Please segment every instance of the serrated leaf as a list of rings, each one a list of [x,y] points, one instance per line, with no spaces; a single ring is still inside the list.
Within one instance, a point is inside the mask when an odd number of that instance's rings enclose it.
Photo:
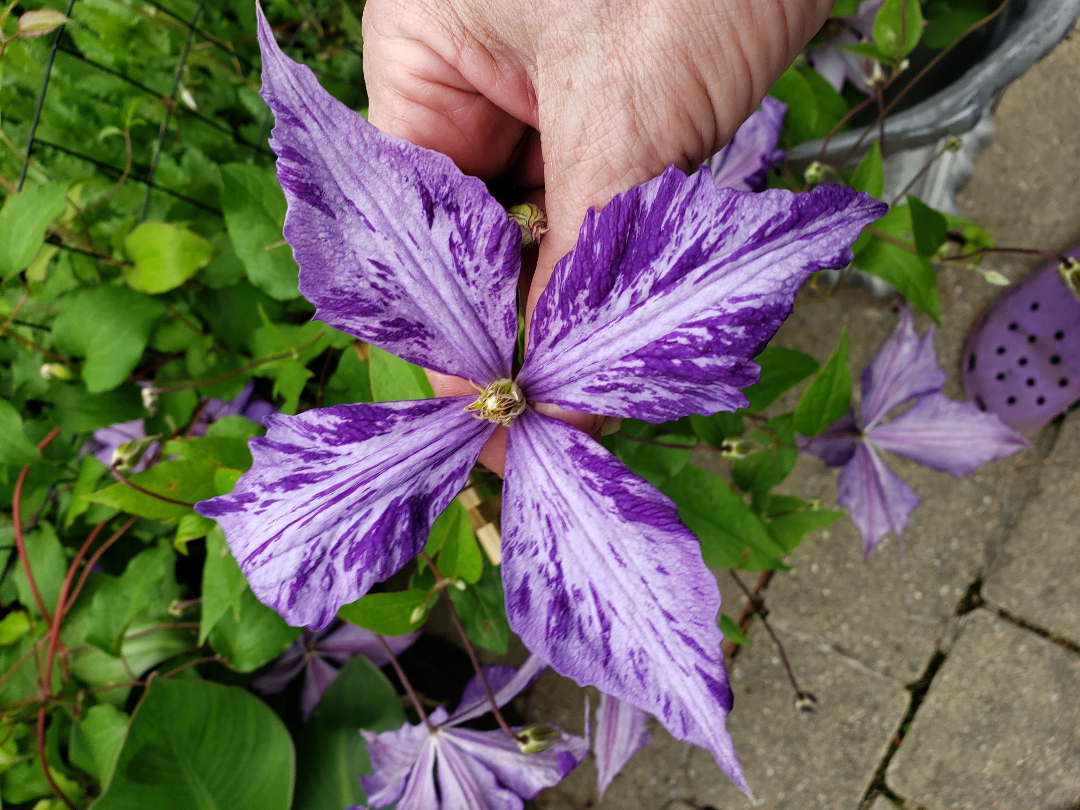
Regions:
[[[761,366],[761,377],[757,383],[743,391],[750,401],[748,411],[752,413],[760,412],[786,392],[818,370],[819,363],[811,356],[795,350],[772,346],[768,346],[754,359]]]
[[[818,372],[813,381],[804,393],[793,414],[794,429],[800,434],[807,437],[816,436],[844,415],[850,408],[852,384],[848,363],[848,338],[845,326],[836,350],[825,365]]]
[[[52,183],[27,189],[18,194],[10,195],[0,211],[0,278],[5,280],[23,270],[34,258],[43,243],[45,231],[52,222],[64,213],[67,184]]]
[[[200,269],[208,264],[215,250],[210,242],[190,230],[169,222],[144,222],[131,231],[125,240],[125,249],[134,266],[123,267],[124,277],[130,287],[138,291],[150,294],[158,294],[178,287],[196,274]]]
[[[250,164],[231,163],[220,166],[223,185],[221,203],[229,235],[236,253],[244,265],[250,282],[273,298],[284,301],[298,298],[298,269],[289,246],[284,240],[282,230],[286,209],[284,195],[273,173]]]
[[[945,242],[949,226],[948,221],[944,214],[928,206],[912,195],[908,195],[907,199],[910,212],[912,230],[916,248],[921,256],[929,258],[935,255]]]
[[[861,160],[850,180],[851,187],[858,191],[863,191],[878,199],[883,195],[885,181],[883,160],[879,141],[875,139]]]
[[[345,621],[384,635],[402,635],[417,629],[426,620],[428,612],[434,603],[436,595],[425,589],[410,589],[398,592],[369,594],[354,602],[341,607],[338,612],[338,616]]]
[[[288,810],[291,804],[295,771],[293,746],[287,729],[265,703],[244,690],[197,679],[155,679],[134,714],[107,792],[94,804],[95,810],[259,810]]]
[[[103,286],[83,291],[67,309],[56,318],[52,336],[60,351],[70,356],[87,358],[81,373],[89,393],[105,392],[119,386],[135,368],[151,335],[155,323],[165,310],[164,303],[125,287]]]

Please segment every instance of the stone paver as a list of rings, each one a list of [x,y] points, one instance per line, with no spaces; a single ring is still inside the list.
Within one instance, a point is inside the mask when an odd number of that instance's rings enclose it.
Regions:
[[[812,716],[799,715],[794,706],[793,693],[772,644],[764,633],[754,633],[754,645],[741,651],[731,672],[736,705],[728,724],[751,786],[762,810],[797,807],[853,810],[866,789],[908,703],[908,693],[898,683],[857,666],[841,656],[781,632],[781,638],[804,687],[819,698],[819,712]],[[600,810],[658,810],[674,800],[687,800],[693,805],[728,809],[752,807],[748,801],[719,771],[708,753],[675,741],[653,721],[653,742],[631,760],[598,805],[584,804],[595,793],[595,770],[589,762],[559,786],[582,806],[594,806]],[[581,730],[580,692],[570,681],[548,674],[533,692],[528,710]],[[537,805],[545,810],[561,810],[568,805],[558,795],[546,794]]]
[[[888,771],[887,783],[899,794],[932,810],[1069,810],[1080,805],[1080,656],[982,610],[973,613],[932,685]]]
[[[988,578],[983,590],[986,599],[1003,607],[1012,614],[1061,636],[1080,642],[1080,412],[1074,412],[1067,417],[1052,451],[1043,464],[1040,478],[1041,492],[1027,504],[1016,530],[1006,543],[999,563]]]

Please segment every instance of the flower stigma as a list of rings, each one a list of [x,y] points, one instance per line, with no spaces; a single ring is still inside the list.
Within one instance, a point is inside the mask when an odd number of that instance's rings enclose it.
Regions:
[[[524,411],[527,403],[521,388],[512,380],[504,378],[493,382],[483,389],[476,401],[466,407],[464,411],[476,411],[476,417],[507,427]]]

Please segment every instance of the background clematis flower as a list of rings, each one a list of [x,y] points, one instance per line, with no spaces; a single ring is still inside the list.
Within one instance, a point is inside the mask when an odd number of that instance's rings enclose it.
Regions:
[[[558,672],[655,715],[675,737],[709,749],[728,776],[747,789],[724,722],[732,704],[716,622],[721,597],[695,537],[679,520],[676,506],[587,435],[534,409],[530,403],[547,401],[575,411],[660,422],[747,405],[741,390],[759,378],[755,357],[791,311],[799,285],[814,271],[845,266],[861,227],[883,215],[884,204],[846,188],[825,185],[800,196],[780,189],[753,194],[715,188],[707,171],[688,177],[674,167],[586,215],[577,244],[559,264],[533,315],[530,348],[520,371],[514,370],[521,232],[480,180],[463,175],[447,157],[382,133],[322,90],[311,71],[284,56],[260,15],[264,97],[277,117],[272,142],[289,207],[284,230],[300,266],[300,290],[317,308],[316,318],[416,364],[474,382],[481,395],[406,402],[344,405],[267,418],[268,436],[251,441],[254,463],[231,494],[198,504],[198,512],[219,522],[255,594],[296,626],[323,627],[338,610],[399,570],[422,550],[432,521],[463,487],[481,449],[499,425],[507,427],[502,573],[509,626]]]
[[[916,335],[911,314],[902,308],[898,326],[862,374],[862,399],[857,412],[850,412],[817,437],[799,440],[800,448],[819,456],[830,466],[841,466],[837,503],[848,508],[850,517],[862,534],[863,553],[869,555],[891,529],[901,544],[910,513],[921,502],[916,493],[884,465],[878,451],[884,450],[901,455],[923,465],[959,477],[974,471],[981,464],[1007,456],[1030,445],[1022,435],[1003,424],[996,415],[979,410],[973,403],[952,401],[941,393],[947,375],[938,367],[933,345],[934,328],[931,324],[921,339]],[[911,407],[888,422],[884,420],[892,410],[913,400]]]
[[[718,188],[730,188],[742,191],[761,191],[766,187],[768,173],[774,165],[784,160],[786,152],[777,146],[787,104],[766,95],[761,105],[742,125],[726,146],[705,162],[713,177],[714,185]]]
[[[307,720],[339,673],[341,667],[354,655],[365,655],[376,667],[382,667],[390,661],[374,632],[343,622],[338,628],[329,627],[318,631],[307,629],[272,665],[267,671],[253,682],[254,688],[265,694],[279,693],[302,671],[305,679],[301,695],[301,708],[303,719]],[[410,646],[419,634],[410,633],[402,636],[383,637],[395,656]]]
[[[650,742],[651,736],[647,730],[647,714],[625,702],[606,694],[602,694],[596,716],[596,730],[593,746],[598,775],[598,790],[601,798],[612,781],[634,754]]]
[[[808,51],[807,58],[813,68],[826,79],[835,90],[841,91],[846,81],[850,81],[859,90],[868,94],[874,92],[871,83],[874,74],[875,62],[870,58],[844,50],[842,46],[868,41],[872,38],[874,20],[885,0],[862,0],[856,13],[847,17],[829,20],[824,30],[825,35],[820,43]]]
[[[490,711],[490,704],[478,677],[474,677],[467,686],[456,711],[449,716],[441,706],[427,718],[434,728],[430,730],[424,725],[405,725],[394,731],[378,733],[363,731],[374,775],[359,777],[371,808],[385,807],[396,802],[396,810],[521,810],[524,799],[532,798],[544,788],[557,784],[585,758],[589,741],[550,726],[554,741],[540,752],[523,753],[517,742],[502,729],[482,731],[457,727]],[[484,672],[500,708],[533,683],[547,666],[533,654],[518,671],[511,667],[484,667]]]

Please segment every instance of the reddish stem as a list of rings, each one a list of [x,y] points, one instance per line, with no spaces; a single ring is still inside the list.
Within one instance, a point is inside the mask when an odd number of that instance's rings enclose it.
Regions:
[[[30,465],[26,465],[21,470],[14,489],[12,507],[15,540],[18,556],[37,606],[42,617],[48,625],[52,623],[52,619],[46,607],[35,579],[33,575],[23,536],[21,516],[21,501],[23,485],[30,469]],[[38,443],[38,450],[42,451],[60,434],[60,428],[55,428]]]

